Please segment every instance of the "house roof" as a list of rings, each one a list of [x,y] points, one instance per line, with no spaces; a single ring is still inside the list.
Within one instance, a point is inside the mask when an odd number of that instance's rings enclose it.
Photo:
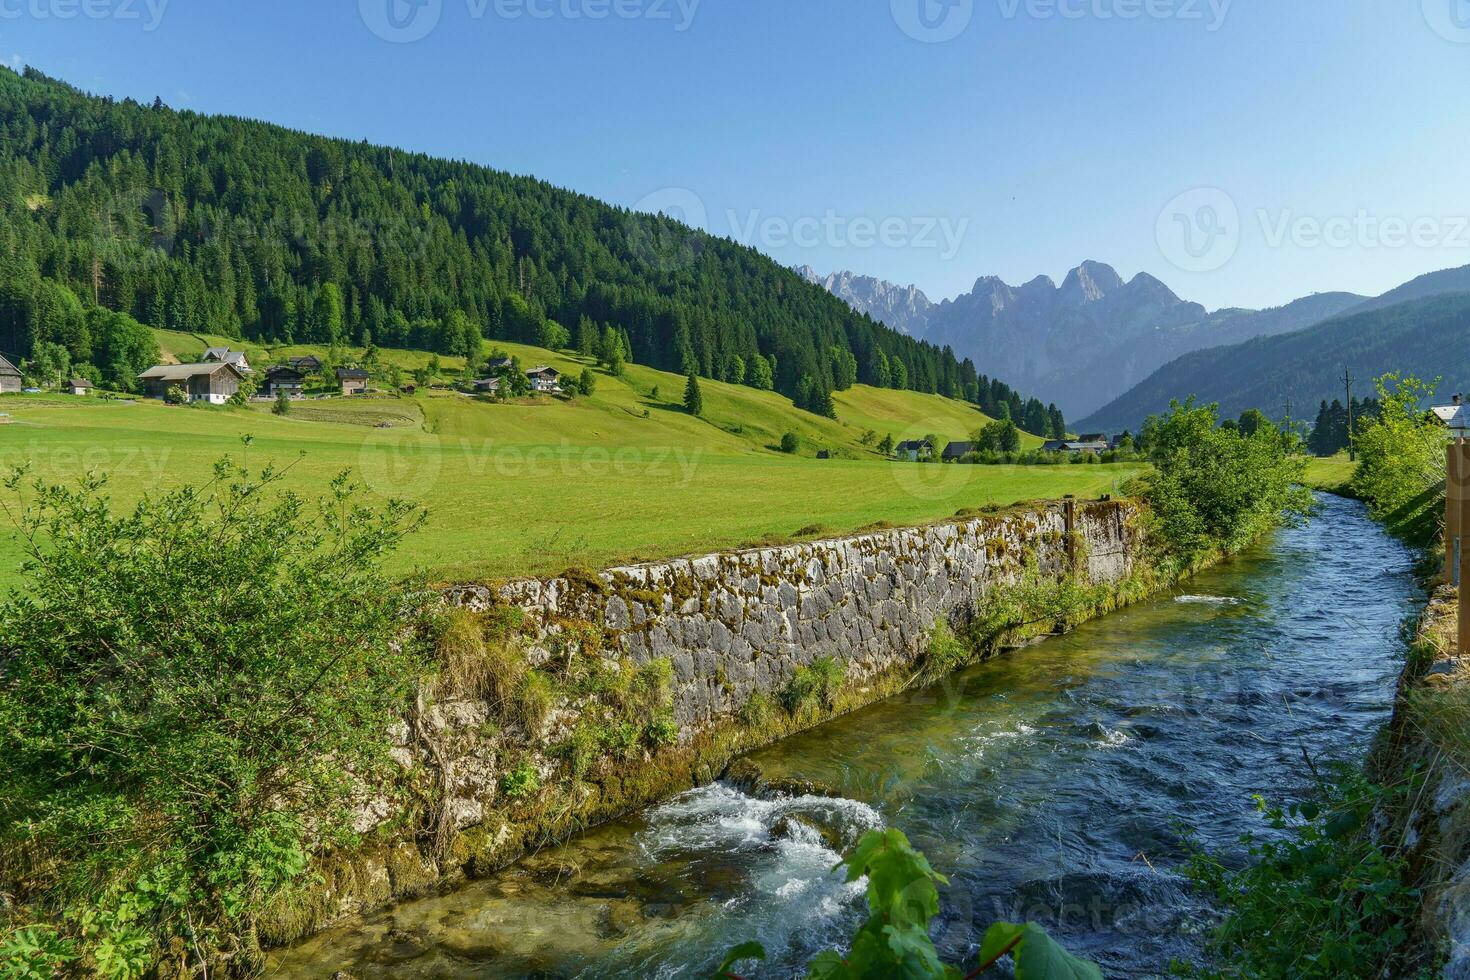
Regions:
[[[70,387],[79,388],[92,388],[94,386],[89,380],[77,377],[72,377],[68,383]]]
[[[13,364],[2,355],[0,355],[0,376],[9,376],[20,377],[21,373]]]
[[[281,364],[268,367],[265,372],[267,379],[275,379],[288,376],[297,380],[302,380],[304,377],[303,373],[295,366],[291,364]]]
[[[367,380],[370,374],[366,371],[358,368],[339,368],[336,372],[337,378],[343,380],[351,379],[360,380]]]
[[[246,356],[243,352],[233,351],[227,347],[212,347],[207,349],[203,357],[203,361],[220,361],[239,366],[248,362]]]
[[[226,362],[211,362],[171,365],[157,365],[140,374],[139,379],[171,382],[178,381],[186,381],[194,377],[212,375],[222,370],[228,370],[240,377],[240,371],[233,365]]]
[[[1109,441],[1108,435],[1104,433],[1092,433],[1088,434],[1083,434],[1075,441],[1083,443],[1095,443],[1100,442],[1105,443]]]
[[[932,444],[927,440],[907,440],[899,443],[896,447],[896,451],[918,451],[927,446],[932,449]]]
[[[295,368],[300,369],[308,365],[314,365],[313,369],[319,369],[322,365],[322,361],[317,357],[310,355],[287,358],[286,363]]]
[[[944,458],[958,458],[972,452],[977,451],[977,444],[969,441],[955,441],[947,444],[943,452]]]
[[[484,378],[473,381],[473,386],[479,388],[487,388],[492,389],[500,387],[501,383],[501,378]]]
[[[562,373],[555,368],[548,366],[539,366],[525,371],[527,376],[531,376],[544,375],[554,377],[559,377]]]

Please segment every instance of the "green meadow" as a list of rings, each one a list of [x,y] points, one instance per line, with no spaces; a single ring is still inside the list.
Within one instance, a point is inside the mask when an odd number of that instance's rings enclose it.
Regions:
[[[693,418],[682,410],[683,377],[629,364],[622,378],[598,370],[594,395],[567,400],[545,396],[501,404],[448,391],[295,402],[285,418],[271,414],[268,404],[241,408],[187,407],[53,395],[0,395],[0,466],[29,463],[38,477],[71,481],[89,470],[105,471],[114,503],[125,508],[151,489],[208,480],[213,463],[226,453],[256,469],[268,463],[289,468],[285,486],[312,495],[346,469],[370,496],[411,499],[428,509],[428,524],[396,559],[398,571],[420,570],[439,580],[479,580],[672,556],[853,530],[883,522],[902,525],[944,519],[964,510],[1072,494],[1086,498],[1112,492],[1139,469],[1134,465],[976,466],[900,464],[886,460],[865,442],[865,434],[963,439],[989,419],[971,406],[936,396],[859,386],[836,395],[838,420],[811,416],[777,394],[702,379],[705,414]],[[578,375],[590,364],[572,355],[500,343],[527,367],[542,363]],[[173,356],[190,356],[223,339],[159,332],[160,344]],[[8,529],[0,542],[0,583],[15,582],[20,548]],[[270,351],[239,344],[258,367],[287,354],[321,352],[303,347]],[[428,354],[385,350],[381,355],[409,370],[426,363]],[[802,448],[793,456],[777,451],[782,434],[798,433]],[[459,367],[441,357],[446,372]]]

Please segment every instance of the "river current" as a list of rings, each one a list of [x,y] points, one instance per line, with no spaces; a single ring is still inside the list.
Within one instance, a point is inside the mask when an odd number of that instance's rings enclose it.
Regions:
[[[752,976],[793,977],[817,950],[840,944],[862,918],[861,891],[832,871],[841,851],[868,827],[897,826],[950,878],[934,937],[948,958],[966,958],[995,919],[1038,921],[1073,951],[1095,960],[1112,976],[1163,975],[1172,959],[1196,959],[1213,916],[1178,873],[1188,832],[1210,849],[1234,849],[1241,832],[1260,829],[1252,794],[1291,799],[1310,779],[1306,758],[1360,760],[1388,715],[1404,649],[1402,625],[1420,603],[1409,552],[1368,519],[1360,504],[1323,496],[1319,515],[1307,526],[1284,530],[1242,556],[1194,578],[1179,589],[791,738],[751,756],[767,774],[816,781],[839,795],[766,799],[717,782],[533,856],[493,877],[329,931],[276,957],[277,976],[324,977],[342,969],[359,978],[558,977],[707,977],[727,948],[747,938],[764,942],[772,958]]]

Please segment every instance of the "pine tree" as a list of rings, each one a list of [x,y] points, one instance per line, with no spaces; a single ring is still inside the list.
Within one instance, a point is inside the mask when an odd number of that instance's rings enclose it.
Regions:
[[[703,409],[702,393],[697,376],[691,373],[687,378],[684,396],[684,406],[689,415],[698,416],[702,415]]]

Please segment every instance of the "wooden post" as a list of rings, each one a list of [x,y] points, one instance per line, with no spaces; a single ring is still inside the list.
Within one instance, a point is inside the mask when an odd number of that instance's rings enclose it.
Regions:
[[[1457,547],[1460,534],[1460,498],[1459,489],[1460,481],[1461,439],[1450,440],[1446,448],[1446,471],[1444,537],[1444,557],[1443,576],[1445,584],[1458,585],[1458,566]]]
[[[1447,469],[1446,492],[1447,498],[1452,495],[1455,501],[1454,553],[1457,566],[1455,580],[1458,587],[1458,618],[1457,641],[1459,655],[1463,656],[1470,651],[1470,548],[1466,547],[1465,532],[1470,526],[1470,495],[1466,491],[1466,481],[1470,476],[1470,445],[1463,439],[1458,439],[1450,446],[1454,470]]]

